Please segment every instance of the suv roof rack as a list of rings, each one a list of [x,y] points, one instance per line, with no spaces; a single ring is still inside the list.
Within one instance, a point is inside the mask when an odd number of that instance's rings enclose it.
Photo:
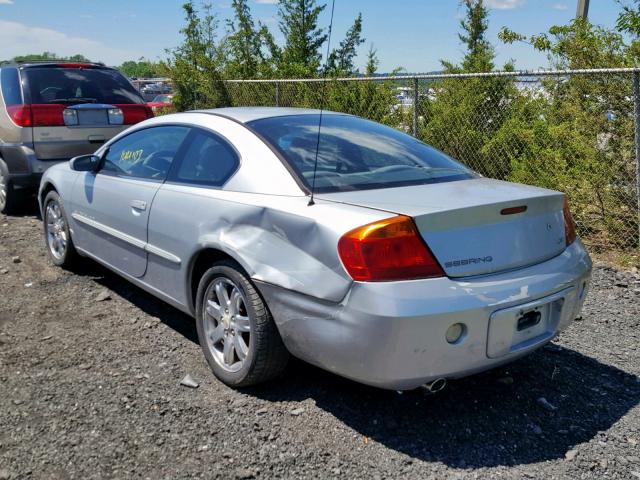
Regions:
[[[80,61],[69,60],[67,59],[41,59],[39,60],[9,60],[0,62],[0,65],[21,65],[21,66],[33,64],[72,64],[76,65],[80,64],[84,65],[101,66],[107,66],[102,62]]]

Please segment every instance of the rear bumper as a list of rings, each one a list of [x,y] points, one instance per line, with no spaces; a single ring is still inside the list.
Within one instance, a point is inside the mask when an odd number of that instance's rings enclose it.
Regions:
[[[270,308],[286,346],[293,355],[333,372],[360,382],[387,389],[410,389],[440,377],[457,378],[502,365],[531,352],[548,342],[578,316],[586,295],[592,264],[587,252],[578,240],[557,257],[535,266],[504,273],[462,280],[443,278],[399,282],[355,283],[340,304],[329,303],[268,284],[256,282]],[[548,324],[548,329],[523,342],[518,342],[514,326],[505,325],[497,314],[513,306],[553,305],[556,310]],[[463,340],[454,345],[445,340],[445,332],[453,323],[464,323],[466,330]]]
[[[15,187],[22,188],[37,188],[43,173],[52,166],[68,159],[47,160],[45,161],[38,159],[33,149],[28,146],[20,144],[5,144],[0,147],[0,156],[7,166],[9,173],[9,178]]]

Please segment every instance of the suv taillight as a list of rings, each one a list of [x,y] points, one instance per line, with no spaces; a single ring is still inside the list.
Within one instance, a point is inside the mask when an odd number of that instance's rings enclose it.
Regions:
[[[576,240],[577,236],[575,229],[575,224],[572,216],[570,212],[569,204],[566,196],[564,197],[563,212],[565,228],[565,236],[566,246],[568,246]]]
[[[412,219],[406,216],[398,216],[365,225],[352,230],[341,237],[338,243],[338,252],[341,260],[348,274],[356,281],[384,281],[439,277],[444,276],[443,270],[420,235]]]
[[[120,108],[123,114],[124,120],[124,125],[130,125],[135,124],[147,119],[154,117],[154,114],[152,110],[148,105],[138,104],[118,104],[113,106],[119,108]]]
[[[64,126],[64,122],[63,115],[64,105],[54,104],[38,104],[26,105],[7,106],[7,111],[12,120],[17,126],[24,127],[55,126]]]
[[[63,114],[66,107],[61,104],[31,104],[32,126],[36,127],[61,126],[65,126]]]
[[[14,124],[20,127],[29,127],[32,125],[31,110],[30,105],[15,105],[11,106],[7,106],[6,108],[9,116]]]

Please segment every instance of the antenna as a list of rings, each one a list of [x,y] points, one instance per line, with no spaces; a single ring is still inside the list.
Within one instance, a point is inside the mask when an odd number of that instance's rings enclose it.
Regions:
[[[311,193],[308,205],[309,206],[315,205],[314,198],[315,186],[319,152],[319,148],[324,105],[325,101],[325,88],[328,71],[328,63],[330,52],[330,45],[335,5],[335,0],[332,0],[332,4],[330,22],[327,43],[327,53],[325,59],[325,63],[323,75],[321,94],[320,110],[315,155],[314,168],[313,172]]]

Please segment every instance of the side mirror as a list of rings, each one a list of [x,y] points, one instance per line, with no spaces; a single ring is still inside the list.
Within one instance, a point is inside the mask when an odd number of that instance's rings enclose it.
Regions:
[[[70,168],[75,171],[82,172],[96,172],[99,166],[101,158],[96,155],[91,154],[89,155],[83,155],[75,157],[70,160]]]

